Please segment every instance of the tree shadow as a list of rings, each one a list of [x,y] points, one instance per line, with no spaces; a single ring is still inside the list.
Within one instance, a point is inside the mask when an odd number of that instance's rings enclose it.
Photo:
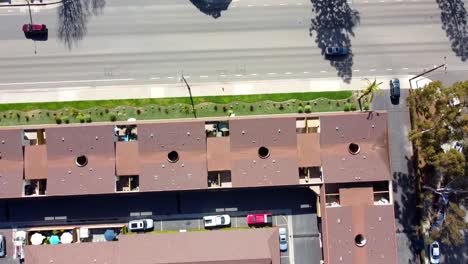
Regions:
[[[468,28],[467,19],[468,17],[466,9],[465,9],[463,0],[437,0],[437,2],[441,11],[441,17],[442,27],[446,32],[446,34],[450,41],[452,49],[456,55],[456,56],[460,57],[462,61],[466,61],[468,57]]]
[[[221,11],[226,11],[232,1],[233,0],[190,0],[190,2],[194,5],[203,13],[207,15],[211,16],[216,19],[220,17],[221,15]]]
[[[64,0],[58,10],[58,22],[59,26],[58,31],[58,38],[65,43],[65,44],[70,50],[86,35],[88,18],[91,15],[99,15],[105,6],[106,2],[105,0]]]
[[[314,16],[311,20],[310,35],[312,37],[315,30],[315,41],[321,50],[321,54],[325,57],[325,49],[332,46],[345,47],[349,49],[349,54],[338,59],[330,59],[330,65],[336,68],[338,76],[342,78],[344,81],[349,83],[352,77],[353,55],[351,48],[351,37],[354,37],[353,27],[360,23],[359,11],[351,9],[346,0],[311,0]]]
[[[397,233],[404,233],[410,242],[410,252],[418,252],[423,250],[423,242],[418,238],[417,231],[417,224],[418,212],[415,210],[416,206],[416,188],[414,164],[413,158],[405,157],[407,163],[408,173],[396,172],[393,173],[393,188],[394,196],[398,196],[402,198],[399,201],[395,199],[394,205],[395,215],[397,222]],[[412,255],[412,259],[408,259],[408,263],[417,263],[416,255]]]

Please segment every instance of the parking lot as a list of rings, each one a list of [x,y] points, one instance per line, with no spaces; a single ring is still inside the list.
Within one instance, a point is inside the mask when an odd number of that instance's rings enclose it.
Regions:
[[[231,228],[238,228],[247,227],[246,215],[250,213],[273,213],[273,226],[288,227],[288,250],[281,254],[281,263],[312,264],[319,264],[322,256],[319,240],[316,212],[316,196],[309,188],[271,188],[181,192],[159,193],[141,193],[129,195],[88,196],[78,197],[53,197],[41,199],[31,199],[17,200],[0,203],[0,221],[4,228],[8,223],[11,227],[76,224],[111,223],[124,223],[132,219],[145,218],[152,218],[155,222],[155,230],[203,229],[203,215],[229,214],[231,218]]]

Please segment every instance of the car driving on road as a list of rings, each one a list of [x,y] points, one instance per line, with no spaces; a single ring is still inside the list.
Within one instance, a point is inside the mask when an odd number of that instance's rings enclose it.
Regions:
[[[228,215],[215,215],[211,216],[205,216],[203,217],[204,223],[205,228],[217,227],[222,226],[229,226],[231,222],[230,220],[230,216]]]
[[[328,56],[344,56],[348,54],[348,49],[345,47],[335,46],[331,46],[333,47],[327,47],[325,50],[325,55]]]
[[[24,24],[22,28],[26,38],[29,39],[34,39],[39,38],[46,39],[48,35],[48,28],[43,24]]]
[[[264,213],[260,214],[251,214],[247,215],[247,222],[249,226],[254,226],[271,225],[272,223],[272,214],[270,213]]]
[[[143,231],[143,232],[154,229],[154,221],[151,219],[140,219],[138,220],[133,220],[128,223],[128,230],[132,232],[136,232]]]

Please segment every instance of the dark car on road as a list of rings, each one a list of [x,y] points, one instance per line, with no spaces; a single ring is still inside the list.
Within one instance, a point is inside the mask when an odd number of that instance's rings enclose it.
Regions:
[[[48,36],[48,28],[43,24],[24,24],[22,28],[26,38],[28,39],[41,40],[46,40]]]
[[[347,55],[349,51],[348,50],[346,47],[342,47],[334,46],[332,47],[327,47],[325,50],[325,55],[328,56],[343,56]]]
[[[391,99],[395,99],[393,100],[399,99],[400,95],[400,84],[399,79],[394,79],[390,80],[390,95]]]

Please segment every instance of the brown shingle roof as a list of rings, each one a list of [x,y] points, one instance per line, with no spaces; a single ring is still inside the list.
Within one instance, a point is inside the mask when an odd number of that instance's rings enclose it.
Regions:
[[[324,178],[324,183],[355,182],[363,182],[370,181],[391,180],[389,161],[387,133],[387,113],[379,113],[369,114],[360,113],[356,114],[327,115],[320,118],[321,126],[321,155]],[[360,151],[358,154],[354,155],[349,152],[349,143],[355,143],[359,145]]]
[[[0,130],[0,198],[10,198],[21,197],[23,192],[23,168],[22,131],[18,129],[12,129],[10,130]]]
[[[395,223],[393,205],[374,205],[373,201],[372,188],[363,187],[365,188],[358,188],[340,189],[340,207],[326,207],[323,217],[324,226],[322,230],[324,245],[324,256],[326,263],[331,264],[351,263],[374,264],[378,264],[397,263],[396,256]],[[367,242],[362,248],[355,244],[355,238],[358,234],[362,234],[365,238]]]
[[[306,134],[297,134],[298,139],[298,143],[299,165],[301,167],[308,167],[321,166],[320,151],[320,133],[310,133]]]
[[[287,185],[294,185],[299,183],[298,168],[297,137],[296,130],[296,118],[289,118],[261,119],[236,119],[230,120],[231,153],[232,177],[233,187],[264,186]],[[259,149],[261,146],[268,148],[270,153],[267,158],[259,158]]]
[[[231,169],[230,158],[230,137],[208,137],[207,140],[207,155],[208,171],[223,171]]]
[[[118,242],[84,243],[34,246],[26,246],[26,264],[60,263],[75,264],[91,263],[96,264],[152,264],[175,263],[198,263],[257,264],[280,264],[278,233],[276,228],[267,229],[224,231],[195,232],[164,234],[144,234],[120,236]]]
[[[120,141],[116,143],[116,174],[120,176],[121,175],[139,175],[140,161],[139,154],[138,141],[132,141],[126,142]]]
[[[208,188],[207,177],[206,144],[205,123],[201,121],[193,121],[191,122],[175,122],[163,124],[159,123],[138,125],[138,138],[140,157],[140,191],[146,191],[179,190]],[[178,154],[178,159],[175,163],[168,160],[168,154],[175,150]]]
[[[73,127],[59,127],[46,129],[47,139],[48,172],[47,183],[47,195],[71,195],[90,194],[115,193],[115,162],[114,141],[113,126],[105,125],[97,125],[95,126]],[[77,166],[76,161],[77,157],[82,155],[86,156],[88,161],[86,166],[81,167]]]
[[[48,170],[47,153],[47,145],[34,145],[32,146],[25,146],[24,160],[25,164],[24,165],[24,169],[25,179],[47,179]]]

